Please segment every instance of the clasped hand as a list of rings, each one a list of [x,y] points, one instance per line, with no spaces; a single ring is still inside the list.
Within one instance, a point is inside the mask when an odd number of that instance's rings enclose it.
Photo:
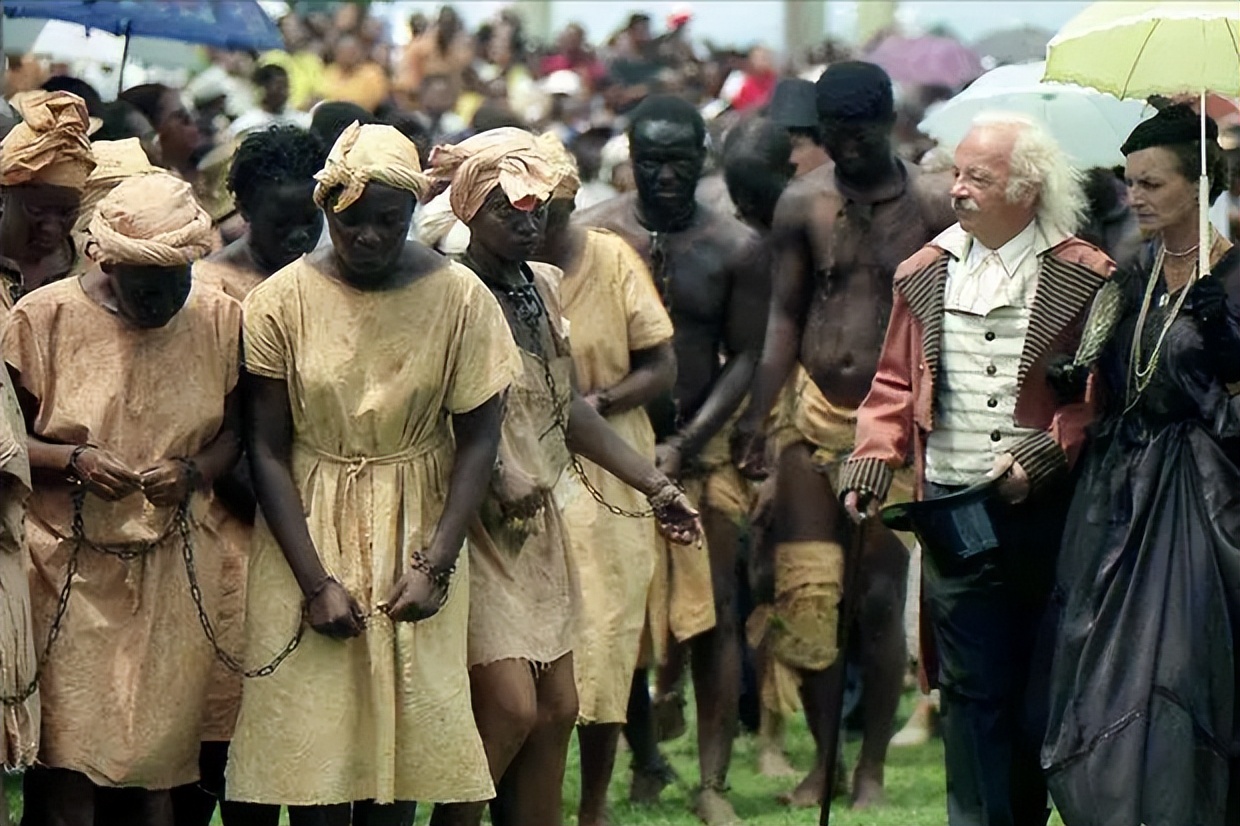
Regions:
[[[72,469],[90,492],[108,501],[116,501],[139,491],[155,506],[172,506],[184,501],[191,489],[193,482],[188,464],[178,459],[166,459],[140,472],[133,471],[116,455],[102,448],[88,447],[77,455]]]

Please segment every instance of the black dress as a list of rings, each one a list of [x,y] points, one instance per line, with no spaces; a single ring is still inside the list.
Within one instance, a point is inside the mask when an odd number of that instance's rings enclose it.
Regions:
[[[1166,336],[1151,382],[1131,406],[1127,400],[1130,350],[1153,256],[1147,249],[1134,269],[1117,275],[1126,308],[1098,364],[1106,408],[1083,454],[1058,564],[1057,595],[1061,612],[1051,684],[1050,722],[1042,756],[1052,796],[1067,826],[1223,826],[1240,822],[1227,805],[1238,793],[1232,780],[1237,751],[1237,659],[1233,647],[1240,624],[1240,474],[1234,462],[1236,439],[1240,434],[1240,405],[1226,389],[1240,377],[1240,251],[1232,248],[1213,270],[1214,302],[1196,285]],[[1160,306],[1165,289],[1160,278],[1142,337],[1142,354],[1150,354],[1177,296]]]

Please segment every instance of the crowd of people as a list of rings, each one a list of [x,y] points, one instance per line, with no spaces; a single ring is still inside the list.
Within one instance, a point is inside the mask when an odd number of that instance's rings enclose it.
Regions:
[[[727,782],[741,724],[756,732],[760,771],[786,775],[785,724],[803,712],[816,746],[816,763],[782,799],[788,806],[883,805],[886,757],[912,658],[927,690],[913,727],[940,714],[951,826],[1046,826],[1052,799],[1067,826],[1222,826],[1240,819],[1239,701],[1240,561],[1240,257],[1236,137],[1182,103],[1163,99],[1123,143],[1124,169],[1076,170],[1041,124],[1006,112],[982,114],[959,146],[934,148],[903,131],[905,103],[881,67],[824,51],[811,79],[783,76],[759,48],[730,81],[696,51],[679,12],[659,38],[639,14],[597,54],[571,26],[552,53],[527,54],[514,16],[469,35],[449,7],[393,54],[379,24],[349,4],[335,17],[285,17],[286,52],[225,56],[185,90],[143,83],[107,104],[87,82],[62,74],[13,95],[0,124],[0,347],[6,366],[0,434],[0,763],[23,774],[23,824],[190,826],[275,826],[411,825],[420,802],[438,826],[562,824],[566,762],[574,732],[581,756],[578,824],[603,825],[621,737],[632,756],[629,800],[648,806],[676,779],[659,745],[686,732],[688,681],[696,706],[696,815],[709,826],[739,823]],[[862,742],[852,773],[842,771],[841,728],[853,703]],[[1197,172],[1204,151],[1211,203],[1199,204]],[[1217,220],[1202,250],[1197,216],[1209,207]]]

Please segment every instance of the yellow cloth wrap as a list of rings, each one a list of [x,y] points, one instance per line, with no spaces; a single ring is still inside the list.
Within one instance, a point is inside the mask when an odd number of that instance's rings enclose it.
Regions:
[[[831,665],[838,656],[839,606],[842,594],[844,551],[838,543],[817,541],[779,543],[776,549],[775,592],[774,616],[771,629],[771,650],[775,657],[792,667],[808,670],[821,670]]]
[[[785,717],[796,714],[801,709],[800,687],[802,678],[796,670],[770,654],[771,643],[769,639],[775,618],[773,606],[765,604],[754,607],[746,624],[746,639],[751,648],[764,651],[760,668],[759,696],[763,708]]]
[[[434,148],[430,156],[433,176],[452,182],[450,201],[454,212],[461,221],[469,223],[481,208],[489,194],[497,187],[501,188],[509,202],[518,209],[529,211],[555,194],[564,174],[564,170],[549,157],[547,137],[538,138],[519,128],[504,127],[483,132],[455,145],[441,145]]]
[[[856,411],[834,405],[828,401],[803,368],[799,366],[786,385],[775,412],[769,438],[777,456],[785,448],[799,440],[814,445],[813,462],[818,469],[836,484],[839,469],[852,452],[855,443]],[[888,504],[911,501],[914,495],[915,484],[914,473],[910,466],[896,471],[891,489],[886,500]]]
[[[86,230],[98,204],[111,190],[126,178],[160,172],[159,168],[151,164],[138,138],[128,138],[118,141],[96,141],[91,146],[96,165],[86,180],[75,230],[80,233]]]
[[[212,248],[213,232],[211,219],[195,199],[190,184],[169,174],[163,172],[125,179],[101,200],[89,226],[90,239],[87,243],[87,254],[100,264],[119,263],[143,266],[172,267],[187,264],[208,254]]]
[[[0,144],[0,187],[38,183],[82,190],[95,164],[87,135],[89,117],[85,103],[80,97],[66,92],[28,92],[14,102],[24,121],[13,128]]]
[[[548,132],[539,136],[538,141],[543,147],[548,159],[562,176],[552,196],[556,199],[564,198],[571,199],[575,198],[581,184],[578,167],[576,160],[556,134]]]
[[[392,126],[376,124],[362,125],[355,121],[342,133],[330,152],[324,169],[315,175],[317,183],[314,194],[315,201],[320,207],[324,207],[329,194],[339,187],[342,189],[332,208],[338,213],[348,208],[360,198],[367,184],[373,181],[422,196],[429,179],[423,174],[416,148],[410,140]]]

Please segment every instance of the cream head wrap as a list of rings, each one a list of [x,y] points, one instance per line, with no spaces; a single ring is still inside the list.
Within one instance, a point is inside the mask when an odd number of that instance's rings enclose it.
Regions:
[[[159,168],[151,164],[138,138],[129,138],[117,141],[95,141],[91,146],[96,166],[86,179],[76,231],[85,231],[97,205],[110,191],[127,178],[159,172]]]
[[[13,128],[0,144],[0,186],[15,186],[24,184],[39,183],[82,190],[95,164],[87,134],[89,117],[84,100],[67,92],[32,92],[23,96],[19,108],[24,121]]]
[[[537,138],[522,129],[503,127],[484,132],[455,145],[436,146],[431,154],[432,174],[436,177],[451,181],[451,204],[454,212],[464,223],[469,223],[480,209],[488,195],[497,187],[501,188],[510,203],[516,208],[531,211],[554,194],[565,172],[548,157],[546,138]]]
[[[124,264],[161,267],[173,267],[190,263],[210,252],[214,236],[211,218],[198,204],[190,184],[167,173],[159,172],[125,179],[101,200],[89,226],[90,239],[86,246],[87,255],[102,264]]]
[[[574,199],[581,185],[580,177],[576,160],[556,134],[548,132],[538,137],[538,142],[543,148],[548,159],[562,176],[554,192],[552,197],[558,199]]]
[[[325,168],[314,176],[318,182],[314,194],[315,201],[321,207],[325,206],[328,195],[338,187],[344,187],[333,207],[333,211],[338,213],[348,208],[360,198],[367,184],[373,181],[410,192],[419,197],[425,189],[429,179],[422,173],[416,148],[410,140],[392,126],[376,124],[363,125],[355,122],[346,128],[330,151]]]

